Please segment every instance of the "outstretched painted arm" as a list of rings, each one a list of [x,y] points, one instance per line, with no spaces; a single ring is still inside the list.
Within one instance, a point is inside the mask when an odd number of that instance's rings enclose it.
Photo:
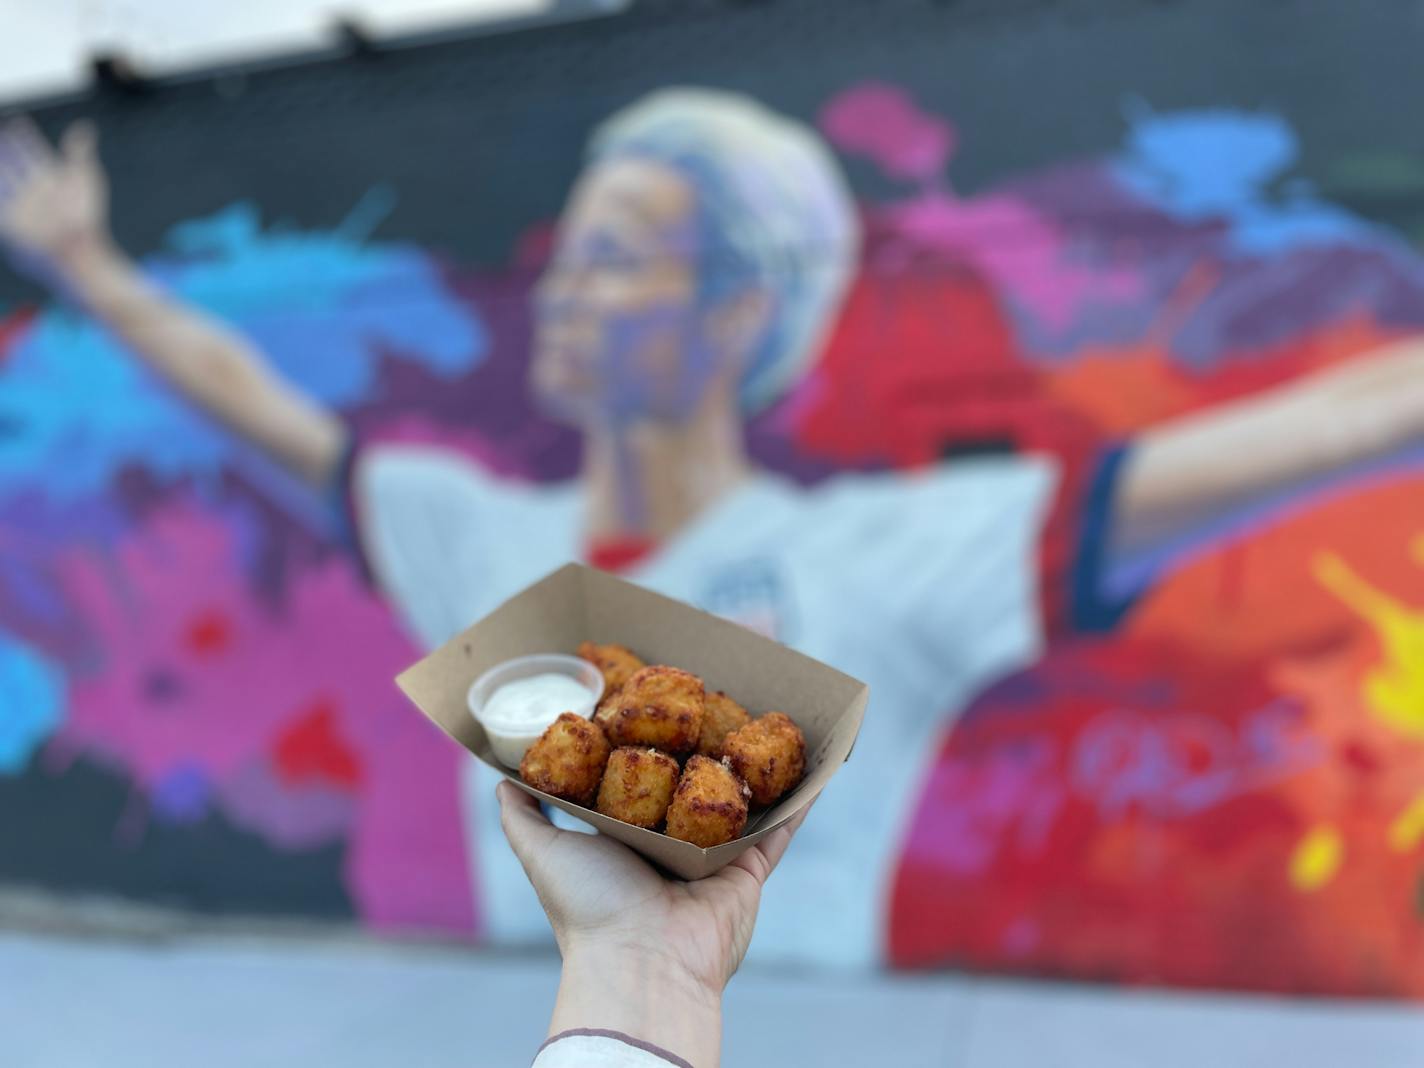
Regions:
[[[1137,442],[1122,474],[1112,519],[1112,543],[1115,551],[1138,551],[1185,532],[1204,521],[1228,515],[1265,496],[1301,486],[1424,441],[1424,339],[1411,338],[1362,355],[1346,365],[1322,372],[1270,392],[1184,417],[1151,430]]]
[[[153,285],[113,242],[108,228],[106,180],[96,153],[93,127],[80,123],[67,131],[57,152],[28,119],[15,119],[0,128],[0,240],[18,265],[43,283],[76,299],[120,339],[130,351],[201,408],[319,488],[328,484],[340,461],[347,434],[340,420],[275,374],[259,352],[240,335],[200,311],[174,300]]]

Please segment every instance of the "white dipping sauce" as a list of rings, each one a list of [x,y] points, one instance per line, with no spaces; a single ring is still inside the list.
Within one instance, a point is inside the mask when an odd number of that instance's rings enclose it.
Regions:
[[[592,692],[576,680],[564,674],[546,673],[510,682],[498,688],[485,703],[481,715],[492,724],[510,731],[529,730],[541,731],[565,711],[582,714],[592,702]]]

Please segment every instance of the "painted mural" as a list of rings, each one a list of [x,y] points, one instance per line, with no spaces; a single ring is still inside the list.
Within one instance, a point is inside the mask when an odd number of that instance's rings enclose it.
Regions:
[[[0,228],[17,266],[54,295],[0,324],[0,879],[20,884],[113,892],[186,909],[349,918],[382,932],[430,931],[511,945],[542,938],[543,917],[498,832],[488,777],[406,707],[389,680],[407,662],[552,566],[581,557],[741,621],[867,679],[874,695],[860,743],[769,886],[753,955],[817,963],[970,968],[1120,981],[1417,997],[1424,993],[1424,538],[1416,511],[1424,427],[1424,256],[1407,238],[1290,179],[1301,146],[1289,122],[1268,110],[1161,111],[1127,100],[1118,144],[963,195],[955,186],[956,127],[899,85],[851,84],[797,120],[734,93],[678,88],[636,100],[597,128],[561,219],[533,223],[506,272],[475,270],[377,235],[392,192],[377,188],[329,233],[278,226],[244,203],[183,223],[133,271],[105,243],[101,157],[82,129],[53,149],[26,126],[7,127]],[[843,175],[870,166],[892,194],[855,195]],[[76,205],[73,230],[47,229],[54,202]]]

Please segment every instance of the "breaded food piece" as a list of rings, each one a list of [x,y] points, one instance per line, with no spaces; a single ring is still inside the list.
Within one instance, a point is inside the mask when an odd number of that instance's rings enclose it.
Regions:
[[[527,750],[519,768],[521,779],[534,788],[563,799],[585,805],[591,802],[599,786],[610,752],[610,746],[602,730],[589,720],[570,712],[561,714]]]
[[[611,723],[613,715],[616,710],[615,705],[618,690],[610,694],[606,693],[597,706],[591,718],[607,735],[611,730]]]
[[[632,825],[652,829],[664,819],[679,778],[680,767],[673,757],[653,749],[626,747],[613,750],[609,758],[598,793],[596,807],[598,812]]]
[[[723,754],[723,742],[729,733],[747,724],[750,720],[750,715],[744,707],[720,690],[706,694],[704,719],[697,746],[697,753],[719,760]]]
[[[639,670],[625,682],[610,706],[602,722],[613,745],[657,748],[677,756],[687,754],[695,748],[701,730],[704,714],[704,687],[701,678],[688,672],[665,666],[649,666]]]
[[[701,755],[693,755],[688,761],[668,809],[665,833],[670,837],[689,842],[702,848],[709,848],[737,839],[747,822],[749,788],[726,764]]]
[[[577,647],[577,656],[597,666],[603,675],[605,683],[605,697],[617,691],[636,672],[645,666],[645,662],[624,646],[613,644],[597,644],[585,640]]]
[[[789,717],[780,712],[768,712],[728,735],[723,744],[723,752],[731,767],[749,786],[753,800],[758,806],[770,805],[794,787],[802,778],[805,765],[805,738],[801,731]]]

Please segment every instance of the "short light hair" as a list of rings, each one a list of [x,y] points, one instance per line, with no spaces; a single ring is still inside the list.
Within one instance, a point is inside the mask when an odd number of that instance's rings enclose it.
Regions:
[[[703,225],[702,270],[705,285],[715,290],[751,284],[765,290],[773,299],[770,324],[743,373],[740,392],[743,409],[756,410],[779,397],[817,356],[834,322],[858,264],[860,237],[856,208],[837,161],[817,133],[805,124],[778,114],[743,94],[716,90],[681,88],[656,91],[611,116],[594,131],[589,144],[590,159],[633,156],[666,164],[687,177],[697,192]]]

